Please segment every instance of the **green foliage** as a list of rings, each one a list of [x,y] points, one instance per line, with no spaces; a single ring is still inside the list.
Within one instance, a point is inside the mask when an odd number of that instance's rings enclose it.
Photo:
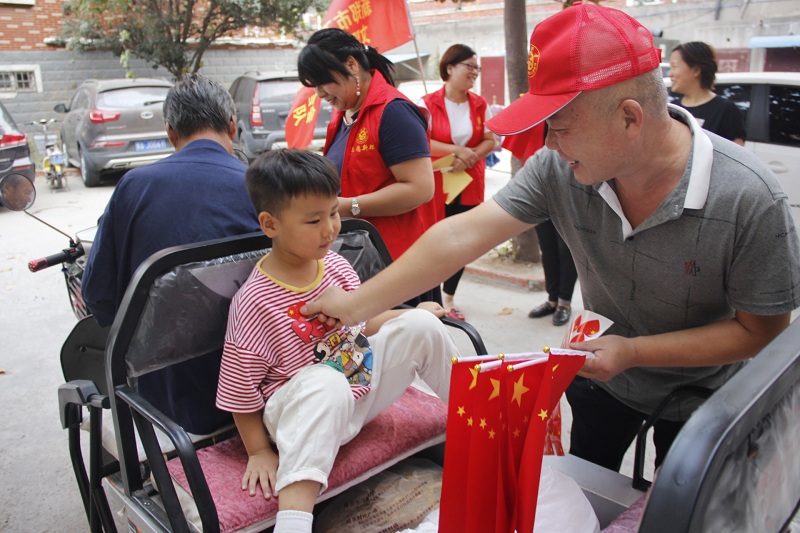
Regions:
[[[328,4],[323,0],[68,0],[64,5],[64,18],[63,35],[69,49],[80,51],[95,49],[109,50],[120,58],[120,62],[127,71],[130,56],[139,57],[155,67],[162,66],[177,78],[186,73],[195,73],[202,65],[202,56],[213,42],[247,26],[270,27],[280,31],[292,32],[302,29],[302,16],[311,9],[324,9]]]

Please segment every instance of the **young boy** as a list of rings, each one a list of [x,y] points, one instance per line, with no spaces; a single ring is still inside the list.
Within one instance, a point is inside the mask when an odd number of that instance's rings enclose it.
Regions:
[[[274,150],[261,155],[247,170],[246,184],[263,232],[272,239],[272,250],[262,258],[234,297],[230,311],[217,396],[217,407],[232,412],[249,457],[241,488],[254,496],[260,483],[265,498],[279,495],[279,510],[274,531],[311,532],[313,507],[318,494],[327,487],[327,479],[340,446],[355,437],[363,426],[394,402],[418,373],[442,400],[448,400],[450,360],[458,351],[438,318],[445,314],[442,307],[430,301],[419,305],[420,309],[388,311],[356,327],[337,330],[324,321],[301,315],[300,308],[334,284],[349,292],[359,287],[359,278],[346,260],[329,249],[341,229],[338,207],[339,180],[334,166],[322,157],[306,151]]]

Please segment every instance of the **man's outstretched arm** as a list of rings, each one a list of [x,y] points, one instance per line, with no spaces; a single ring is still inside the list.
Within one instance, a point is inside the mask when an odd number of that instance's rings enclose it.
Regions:
[[[304,313],[308,315],[320,313],[323,319],[337,319],[345,325],[353,325],[366,320],[435,286],[497,245],[517,235],[532,226],[514,218],[493,201],[490,200],[465,213],[445,219],[432,227],[394,263],[353,292],[348,293],[340,289],[330,288],[317,300],[306,305]]]

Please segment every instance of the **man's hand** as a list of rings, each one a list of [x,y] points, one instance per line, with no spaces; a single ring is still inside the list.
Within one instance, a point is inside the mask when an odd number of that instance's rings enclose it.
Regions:
[[[299,310],[306,316],[312,316],[316,315],[319,320],[332,327],[339,327],[342,325],[353,326],[359,323],[359,319],[364,320],[370,317],[359,317],[349,310],[349,303],[352,298],[350,293],[336,286],[331,286],[325,290],[317,300],[308,303]]]
[[[421,302],[415,307],[418,309],[423,309],[428,311],[435,315],[438,319],[444,317],[446,313],[444,308],[439,304],[435,302],[431,301],[424,301],[426,302]]]
[[[584,365],[578,374],[584,377],[601,381],[607,381],[623,371],[636,365],[637,355],[634,342],[630,339],[614,335],[610,335],[583,342],[571,343],[569,347],[573,349],[594,352],[595,358],[587,358]]]
[[[246,470],[242,480],[242,490],[248,490],[250,497],[256,496],[256,489],[257,485],[261,485],[264,498],[268,500],[272,497],[278,497],[278,493],[275,489],[275,485],[277,481],[277,471],[279,459],[277,454],[271,449],[265,449],[249,457]]]

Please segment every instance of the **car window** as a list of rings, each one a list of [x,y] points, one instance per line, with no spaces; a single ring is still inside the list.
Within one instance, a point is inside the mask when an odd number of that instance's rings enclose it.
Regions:
[[[14,122],[12,118],[5,108],[0,104],[0,134],[6,131],[17,129],[14,126]]]
[[[169,90],[169,87],[135,87],[131,88],[124,88],[106,91],[98,94],[96,106],[99,109],[122,109],[142,107],[146,105],[151,105],[160,104],[164,101]]]
[[[800,146],[800,87],[794,86],[780,86],[774,85],[770,87],[769,102],[769,141],[772,143],[793,146]]]
[[[300,82],[295,80],[275,80],[271,81],[263,81],[259,83],[259,94],[261,102],[279,101],[283,101],[287,100],[291,102],[301,86]]]
[[[720,96],[734,103],[741,111],[745,120],[746,121],[751,105],[751,93],[752,85],[744,84],[731,84],[729,85],[721,85],[715,86],[715,92]]]

